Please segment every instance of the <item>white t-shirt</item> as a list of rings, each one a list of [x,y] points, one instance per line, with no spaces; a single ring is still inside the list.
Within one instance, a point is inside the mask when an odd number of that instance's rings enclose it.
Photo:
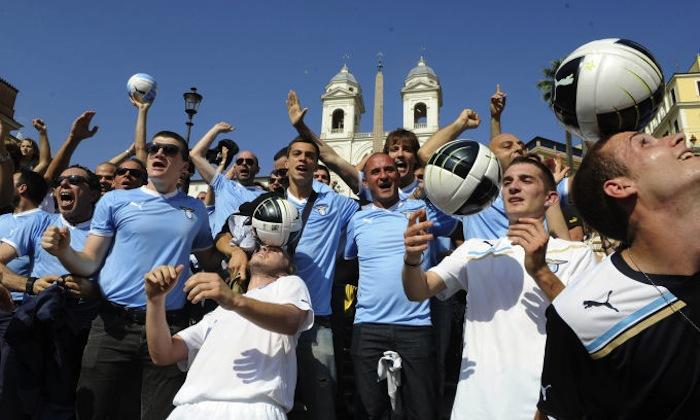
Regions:
[[[247,292],[245,296],[261,301],[279,304],[291,304],[308,313],[297,334],[291,336],[272,332],[256,325],[234,312],[219,307],[207,315],[198,323],[176,334],[186,342],[189,351],[188,362],[179,364],[182,370],[190,366],[185,382],[174,398],[174,405],[194,404],[205,401],[249,402],[264,402],[278,405],[289,411],[292,407],[297,372],[296,347],[299,333],[312,327],[314,318],[307,287],[298,276],[284,276],[265,286]]]
[[[473,239],[467,241],[431,270],[445,282],[446,288],[437,296],[445,299],[461,289],[467,290],[464,341],[459,381],[451,419],[532,419],[538,399],[545,344],[545,310],[550,303],[546,296],[527,273],[524,266],[524,249],[519,246],[512,246],[507,237],[492,241]],[[565,284],[578,275],[592,269],[597,261],[586,244],[550,238],[546,256],[547,265]]]

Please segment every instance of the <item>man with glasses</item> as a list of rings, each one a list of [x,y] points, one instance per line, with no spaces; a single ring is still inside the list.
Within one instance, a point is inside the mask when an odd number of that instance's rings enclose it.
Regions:
[[[114,183],[114,189],[131,189],[138,188],[146,184],[147,180],[147,177],[145,165],[140,161],[136,159],[130,159],[121,163],[115,172]]]
[[[185,377],[175,366],[157,367],[151,361],[144,340],[146,303],[143,280],[146,273],[161,265],[189,265],[189,254],[194,252],[203,267],[213,269],[219,263],[213,250],[207,214],[201,202],[177,190],[181,173],[187,168],[187,142],[175,132],[163,131],[153,136],[153,142],[146,147],[148,183],[141,188],[109,192],[98,203],[84,248],[81,252],[69,245],[70,235],[65,228],[49,227],[44,234],[42,246],[57,257],[73,273],[86,276],[99,272],[99,283],[104,299],[100,312],[93,323],[83,358],[78,388],[77,407],[79,419],[129,418],[164,419],[172,409],[172,400]],[[165,300],[166,315],[173,333],[187,326],[190,320],[184,306],[186,301],[181,282]]]
[[[268,184],[268,192],[279,192],[283,194],[286,189],[289,185],[286,168],[281,168],[279,169],[274,169],[270,174]]]

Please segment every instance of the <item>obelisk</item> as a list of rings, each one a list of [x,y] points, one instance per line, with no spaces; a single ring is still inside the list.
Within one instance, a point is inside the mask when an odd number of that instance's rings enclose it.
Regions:
[[[375,79],[374,111],[373,120],[373,145],[372,149],[374,153],[381,152],[383,151],[384,143],[383,112],[383,75],[382,71],[383,65],[382,59],[383,55],[379,52],[378,56],[377,73]]]

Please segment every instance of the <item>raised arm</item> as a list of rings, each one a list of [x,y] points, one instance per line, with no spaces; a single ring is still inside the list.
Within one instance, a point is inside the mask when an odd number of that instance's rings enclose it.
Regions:
[[[15,169],[13,160],[5,146],[5,142],[9,134],[9,129],[0,119],[0,207],[11,207],[14,195],[14,186],[13,173]]]
[[[147,117],[151,104],[147,102],[143,103],[134,100],[133,98],[129,97],[132,104],[138,109],[134,140],[134,151],[136,158],[143,162],[147,161],[146,145],[147,133]]]
[[[92,119],[95,115],[95,111],[86,111],[75,120],[72,125],[68,136],[49,165],[44,175],[46,182],[53,182],[56,176],[69,166],[72,155],[82,140],[89,138],[94,136],[98,130],[98,126],[94,126],[92,129],[89,127]]]
[[[428,247],[429,241],[433,239],[433,235],[426,231],[432,226],[432,222],[426,220],[426,214],[424,209],[413,213],[409,218],[407,229],[404,234],[405,253],[402,274],[402,278],[404,291],[408,299],[412,301],[422,301],[428,299],[441,291],[445,288],[445,284],[441,278],[436,274],[432,272],[426,272],[422,270],[423,253]]]
[[[188,295],[187,299],[196,304],[205,299],[214,299],[222,308],[234,311],[251,322],[260,327],[279,334],[293,335],[298,332],[306,316],[306,311],[302,310],[291,304],[277,304],[264,302],[236,293],[215,273],[207,273],[203,272],[193,275],[185,284],[185,291]]]
[[[301,137],[307,140],[313,141],[319,148],[320,154],[320,158],[327,167],[338,175],[351,189],[355,194],[360,192],[359,172],[352,164],[345,160],[331,147],[322,140],[311,130],[306,125],[303,119],[308,109],[304,108],[302,109],[295,91],[290,90],[286,103],[290,121]]]
[[[39,134],[39,160],[37,164],[33,169],[36,172],[42,175],[45,173],[51,161],[51,152],[47,132],[47,127],[43,120],[39,119],[32,120],[32,124]]]
[[[501,114],[505,107],[507,95],[499,89],[501,85],[497,84],[495,93],[490,99],[490,113],[491,117],[490,126],[490,133],[491,139],[498,135],[502,132],[501,128],[501,124],[500,120]]]
[[[561,200],[557,200],[553,205],[547,208],[545,215],[549,230],[555,237],[566,240],[571,240],[567,224],[561,206]],[[564,164],[562,159],[558,156],[553,160],[544,162],[549,167],[553,174],[556,185],[565,178],[569,172],[569,167]]]
[[[84,277],[88,277],[96,273],[102,264],[112,241],[112,237],[106,237],[89,234],[86,240],[83,251],[76,251],[70,245],[70,232],[68,228],[64,227],[49,226],[43,234],[41,245],[46,251],[58,258],[65,268],[72,273]]]
[[[122,152],[116,155],[109,160],[109,162],[117,166],[134,154],[135,149],[135,145],[132,143],[129,147],[129,148]]]
[[[206,160],[206,153],[209,149],[212,143],[219,134],[231,132],[235,129],[232,125],[226,122],[219,122],[212,127],[197,143],[190,151],[190,158],[204,180],[210,185],[216,174],[216,169]]]
[[[146,324],[146,336],[149,353],[154,363],[158,365],[169,365],[181,361],[187,360],[188,350],[183,340],[176,336],[171,336],[166,317],[165,300],[166,294],[173,288],[184,268],[183,264],[176,267],[170,266],[160,266],[145,275],[145,290],[147,297]]]
[[[464,109],[454,122],[442,128],[432,135],[418,151],[418,157],[422,165],[425,165],[432,154],[443,145],[458,138],[465,130],[477,128],[480,123],[480,119],[477,113],[469,109]]]

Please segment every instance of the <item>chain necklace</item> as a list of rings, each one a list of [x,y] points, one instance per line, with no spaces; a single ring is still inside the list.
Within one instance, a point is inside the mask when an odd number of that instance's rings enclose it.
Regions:
[[[628,257],[638,272],[640,272],[654,287],[659,294],[674,312],[678,312],[694,329],[700,333],[700,328],[683,312],[681,308],[676,309],[671,303],[652,279],[645,272],[641,270],[637,263],[633,260],[631,249],[627,248]]]

